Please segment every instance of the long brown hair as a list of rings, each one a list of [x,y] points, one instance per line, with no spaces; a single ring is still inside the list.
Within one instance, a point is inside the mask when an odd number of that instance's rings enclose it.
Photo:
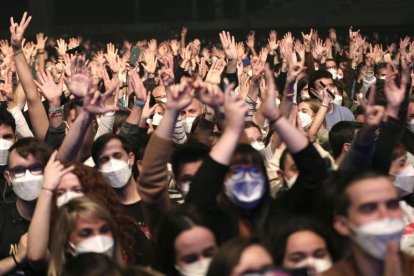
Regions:
[[[86,196],[91,195],[100,200],[109,210],[116,224],[116,229],[119,233],[118,234],[122,250],[126,263],[134,263],[135,259],[134,250],[135,242],[134,233],[140,231],[134,219],[128,214],[119,200],[114,190],[110,186],[110,185],[104,176],[95,169],[79,163],[72,162],[64,165],[67,167],[73,165],[75,169],[71,172],[76,175],[82,187],[83,192]],[[56,205],[52,213],[56,213]],[[55,217],[53,214],[52,219]]]
[[[115,251],[114,259],[120,264],[123,264],[121,249],[118,240],[119,231],[117,231],[116,223],[112,214],[104,204],[98,199],[92,196],[84,196],[73,199],[59,209],[57,214],[55,223],[52,232],[52,236],[50,248],[51,256],[49,264],[48,275],[61,275],[64,266],[66,262],[67,248],[69,241],[70,234],[74,231],[78,219],[80,218],[87,221],[93,221],[100,220],[109,224],[115,243],[114,247]]]

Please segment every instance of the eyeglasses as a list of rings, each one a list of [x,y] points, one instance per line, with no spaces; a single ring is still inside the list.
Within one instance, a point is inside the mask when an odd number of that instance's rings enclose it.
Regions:
[[[12,177],[15,178],[23,177],[25,174],[28,169],[32,175],[39,175],[43,174],[44,169],[44,165],[40,164],[39,162],[28,167],[19,166],[9,169],[9,171]]]

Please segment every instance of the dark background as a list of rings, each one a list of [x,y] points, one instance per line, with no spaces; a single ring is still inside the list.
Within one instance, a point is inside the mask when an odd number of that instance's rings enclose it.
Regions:
[[[337,28],[339,34],[347,35],[347,28],[351,25],[362,29],[362,33],[369,34],[377,30],[384,38],[393,39],[400,35],[413,33],[414,19],[414,1],[406,0],[339,0],[335,1],[317,0],[174,0],[167,1],[141,0],[3,0],[0,12],[0,37],[5,38],[9,37],[8,29],[10,16],[14,16],[15,20],[20,20],[23,11],[28,10],[33,19],[28,31],[29,36],[41,31],[49,35],[69,36],[80,35],[102,40],[129,38],[137,39],[150,37],[165,38],[170,38],[177,35],[182,25],[189,26],[189,37],[197,35],[207,37],[217,37],[217,32],[223,29],[230,30],[238,36],[245,36],[250,29],[258,30],[258,34],[267,33],[269,29],[276,28],[280,34],[287,30],[292,30],[296,35],[300,35],[300,31],[313,27],[318,28],[324,37],[329,27]]]

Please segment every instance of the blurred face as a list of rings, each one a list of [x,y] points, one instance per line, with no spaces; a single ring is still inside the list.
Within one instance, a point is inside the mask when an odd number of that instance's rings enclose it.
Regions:
[[[331,89],[332,90],[334,85],[333,84],[333,80],[329,78],[323,78],[319,79],[314,82],[315,86],[315,87],[314,91],[312,88],[314,94],[316,94],[323,95],[323,91],[329,89]],[[322,83],[327,87],[323,88],[321,87],[321,83]]]
[[[310,107],[309,103],[305,102],[300,102],[302,103],[299,103],[298,107],[299,111],[303,112],[303,113],[307,114],[311,117],[313,117],[315,115],[311,108]]]
[[[264,142],[263,137],[260,131],[255,127],[249,127],[244,129],[246,135],[250,143],[257,141],[260,142]]]
[[[3,124],[1,125],[0,126],[0,139],[4,139],[13,143],[15,142],[16,138],[12,128],[10,126]]]
[[[283,267],[290,268],[295,268],[299,266],[305,260],[309,258],[331,260],[331,257],[328,251],[327,246],[323,238],[311,231],[299,231],[290,235],[286,243],[286,248],[284,257],[283,262]]]
[[[76,118],[76,111],[75,109],[71,109],[68,114],[68,116],[66,120],[67,123],[69,128],[71,127]]]
[[[156,106],[154,110],[154,114],[158,114],[162,116],[164,115],[164,109],[161,105],[157,104],[156,105]]]
[[[332,68],[336,69],[337,68],[336,63],[336,62],[332,60],[328,60],[327,62],[326,60],[326,68],[328,69]]]
[[[55,191],[55,194],[57,198],[69,192],[77,193],[79,194],[83,194],[83,190],[80,182],[78,178],[75,174],[71,173],[66,173],[62,178],[60,182]]]
[[[152,93],[156,101],[160,101],[161,99],[166,98],[166,94],[165,87],[163,86],[159,86],[155,88]]]
[[[98,164],[97,164],[99,168],[111,159],[122,160],[126,162],[131,162],[128,164],[133,164],[134,160],[133,159],[133,154],[128,154],[124,149],[120,140],[116,139],[111,139],[106,145],[98,158]]]
[[[258,245],[250,245],[244,250],[240,256],[239,263],[234,268],[231,274],[233,276],[240,276],[245,272],[249,270],[258,270],[266,266],[269,266],[273,264],[272,259],[270,255],[262,246]]]
[[[202,106],[201,102],[196,99],[193,99],[190,105],[183,110],[181,112],[181,117],[182,119],[186,119],[188,117],[196,117],[202,114]]]
[[[174,244],[176,259],[176,264],[181,268],[193,263],[202,259],[211,258],[216,254],[217,248],[214,236],[210,230],[204,227],[200,226],[194,226],[194,227],[179,234],[176,239]]]
[[[281,174],[280,173],[281,177],[280,181],[289,180],[298,175],[299,173],[298,169],[291,155],[292,154],[287,154],[287,155],[284,161],[284,170]]]
[[[349,186],[346,192],[350,199],[350,206],[348,210],[348,218],[350,222],[357,226],[385,218],[401,218],[402,216],[399,204],[399,199],[395,188],[390,180],[386,177],[380,177],[376,178],[360,180]]]
[[[9,154],[8,161],[8,169],[5,173],[5,177],[9,185],[11,186],[11,180],[21,177],[24,177],[27,169],[34,175],[38,175],[43,174],[44,165],[34,158],[33,154],[30,154],[25,158],[19,155],[16,150],[12,150]]]
[[[99,235],[104,235],[112,237],[112,232],[108,223],[104,221],[99,219],[91,221],[83,219],[78,215],[75,225],[75,229],[70,233],[69,238],[69,242],[73,243],[75,246],[81,242],[89,238]]]
[[[191,182],[192,179],[201,165],[202,164],[202,160],[197,160],[199,161],[190,162],[182,164],[181,167],[180,173],[177,177],[176,179],[176,183],[179,189],[182,190],[182,188],[183,188],[181,184]]]

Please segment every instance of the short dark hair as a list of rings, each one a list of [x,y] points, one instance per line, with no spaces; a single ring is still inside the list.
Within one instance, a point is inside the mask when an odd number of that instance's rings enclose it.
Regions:
[[[32,137],[25,137],[27,138],[22,138],[16,141],[9,149],[9,153],[10,153],[15,149],[21,157],[26,158],[31,155],[39,162],[43,165],[46,165],[49,159],[52,152],[51,147],[44,143],[44,142]],[[11,154],[9,154],[8,159],[8,164],[10,164],[9,159]]]
[[[259,132],[260,134],[262,133],[260,127],[258,125],[251,121],[245,121],[244,125],[244,129],[252,128],[256,128]]]
[[[320,79],[325,78],[333,79],[332,75],[329,71],[321,69],[320,69],[311,74],[310,78],[309,79],[308,85],[309,89],[314,88],[312,89],[316,89],[315,84],[316,81]],[[312,93],[309,94],[312,95]]]
[[[329,142],[332,150],[332,154],[335,159],[339,157],[342,151],[343,145],[346,143],[351,143],[355,136],[355,130],[360,129],[363,125],[362,123],[350,121],[340,121],[332,127],[329,133]]]
[[[197,161],[202,160],[209,154],[210,148],[206,145],[202,143],[196,141],[192,141],[186,144],[177,146],[174,150],[171,156],[172,171],[175,177],[178,178],[181,172],[181,168],[184,164]]]
[[[224,275],[231,275],[232,272],[235,266],[237,266],[240,260],[241,255],[245,249],[252,245],[260,245],[265,248],[257,237],[237,237],[227,242],[221,247],[216,255],[213,259],[207,272],[207,276]]]
[[[272,239],[274,241],[271,246],[272,255],[276,266],[280,266],[283,264],[283,260],[286,253],[286,248],[289,237],[293,234],[297,232],[304,231],[309,231],[314,233],[322,238],[325,242],[328,250],[331,256],[334,261],[339,257],[338,252],[335,246],[334,238],[334,234],[328,226],[314,219],[307,217],[293,217],[278,227],[278,229],[274,229],[274,233]]]
[[[121,269],[117,263],[107,256],[103,254],[89,252],[87,253],[81,254],[73,258],[69,258],[62,272],[62,276],[77,276],[100,275],[105,275],[122,276],[123,274]]]
[[[99,157],[108,142],[114,139],[118,140],[122,143],[122,147],[128,154],[132,151],[132,147],[124,137],[112,133],[108,133],[101,136],[97,139],[95,141],[92,146],[91,152],[92,158],[96,166],[98,166]]]
[[[14,118],[12,115],[6,108],[2,107],[0,109],[0,126],[2,125],[11,127],[14,133],[15,133],[16,129],[16,123]]]
[[[116,131],[121,128],[124,123],[129,115],[130,115],[130,111],[127,109],[123,109],[115,112],[115,117],[113,125],[113,133],[116,134]]]
[[[341,174],[341,178],[337,177],[336,180],[342,183],[336,183],[336,187],[334,196],[333,200],[334,210],[334,215],[339,215],[347,217],[349,208],[351,203],[349,196],[346,191],[350,186],[356,182],[363,180],[368,179],[383,177],[388,177],[383,174],[373,170],[364,170],[362,171],[350,171],[345,174]]]

